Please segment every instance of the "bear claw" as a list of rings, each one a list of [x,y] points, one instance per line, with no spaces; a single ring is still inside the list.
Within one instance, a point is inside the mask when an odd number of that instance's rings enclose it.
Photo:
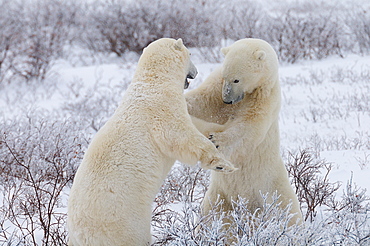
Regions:
[[[239,168],[235,168],[231,163],[224,163],[226,164],[221,164],[213,167],[212,169],[215,171],[219,172],[230,173],[235,171]]]

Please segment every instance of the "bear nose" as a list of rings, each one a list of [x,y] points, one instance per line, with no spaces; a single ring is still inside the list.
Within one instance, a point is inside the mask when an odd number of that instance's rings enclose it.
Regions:
[[[188,79],[193,79],[197,76],[189,73],[187,76]]]
[[[231,83],[227,83],[225,81],[222,90],[222,98],[224,103],[227,104],[234,104],[240,101],[244,98],[244,94],[243,92],[239,92],[235,87],[233,90],[233,87]]]
[[[187,78],[191,79],[195,79],[196,75],[197,77],[198,71],[195,69],[194,69],[190,71],[189,72],[187,76]]]

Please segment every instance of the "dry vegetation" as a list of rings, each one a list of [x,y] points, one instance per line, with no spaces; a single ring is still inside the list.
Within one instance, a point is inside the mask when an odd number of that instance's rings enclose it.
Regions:
[[[35,109],[31,106],[40,98],[49,98],[56,87],[45,79],[54,63],[59,59],[72,59],[72,48],[87,49],[93,58],[97,53],[106,56],[114,54],[122,59],[131,52],[139,53],[149,42],[162,37],[182,37],[187,45],[198,49],[203,61],[220,62],[218,48],[231,40],[249,37],[262,38],[271,43],[277,52],[282,62],[294,63],[303,59],[321,59],[331,55],[344,56],[349,53],[370,54],[370,11],[360,6],[333,5],[313,2],[300,5],[295,3],[273,13],[268,12],[254,1],[247,0],[242,6],[239,1],[211,1],[189,0],[185,9],[181,0],[161,1],[131,1],[127,3],[117,0],[99,1],[80,4],[73,1],[48,0],[44,1],[0,0],[0,93],[9,108],[13,108],[20,114],[10,115],[0,112],[0,245],[66,245],[68,235],[65,227],[67,194],[75,172],[93,135],[113,112],[127,87],[128,81],[123,81],[120,86],[108,86],[98,81],[92,90],[87,90],[76,81],[72,81],[61,95],[63,104],[59,112]],[[279,209],[276,200],[271,204],[265,202],[265,209],[260,213],[253,213],[245,208],[248,202],[241,198],[235,202],[235,209],[230,215],[216,212],[222,201],[215,205],[214,213],[204,217],[200,215],[199,206],[209,183],[209,173],[199,168],[190,168],[177,163],[168,176],[153,205],[153,217],[154,245],[223,245],[232,235],[236,245],[370,245],[369,199],[365,192],[349,180],[342,198],[336,195],[341,184],[329,182],[328,176],[333,165],[320,158],[319,152],[323,150],[344,149],[369,149],[369,135],[354,139],[343,137],[328,139],[313,136],[303,148],[290,149],[285,157],[285,162],[305,216],[306,226],[287,228],[290,219],[289,208]],[[370,77],[367,69],[359,72],[337,69],[329,72],[313,71],[306,77],[283,78],[284,86],[304,85],[319,89],[322,83],[359,83],[358,91],[339,97],[334,94],[329,98],[312,99],[308,108],[301,112],[301,119],[307,123],[321,123],[332,119],[347,120],[352,112],[367,114],[370,110],[368,81]],[[6,87],[29,83],[32,96],[18,108],[13,106],[26,98],[21,95],[7,95],[1,94]],[[365,166],[369,162],[362,158],[357,164]],[[225,217],[231,223],[225,228]]]

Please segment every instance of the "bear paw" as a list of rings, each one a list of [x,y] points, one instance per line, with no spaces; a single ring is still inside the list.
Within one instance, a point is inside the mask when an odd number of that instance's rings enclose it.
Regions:
[[[215,158],[207,165],[207,169],[208,168],[215,171],[220,172],[230,173],[235,171],[238,169],[236,168],[235,168],[233,164],[226,160],[221,158]]]
[[[225,138],[225,134],[223,134],[219,132],[217,133],[213,132],[209,134],[208,138],[215,146],[218,150],[222,152],[222,150],[223,146],[227,146],[227,142],[226,144],[227,139]]]

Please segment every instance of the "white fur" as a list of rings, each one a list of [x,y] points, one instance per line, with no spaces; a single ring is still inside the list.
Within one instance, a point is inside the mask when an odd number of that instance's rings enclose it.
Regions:
[[[292,222],[293,223],[302,218],[297,198],[289,182],[288,175],[280,154],[280,142],[278,121],[281,99],[280,86],[278,76],[278,60],[275,52],[267,42],[257,39],[242,39],[221,51],[226,55],[222,67],[216,70],[197,88],[185,94],[189,113],[197,120],[193,121],[200,131],[211,139],[219,149],[239,170],[233,174],[227,175],[212,172],[210,186],[205,196],[203,207],[205,214],[210,210],[210,202],[215,203],[218,195],[225,200],[224,208],[229,211],[232,207],[231,201],[239,196],[247,198],[249,207],[253,211],[262,207],[262,199],[260,193],[272,195],[276,190],[281,196],[282,207],[292,202],[292,213],[297,213]],[[240,101],[236,102],[240,95],[245,97]],[[225,100],[234,104],[224,104]],[[235,79],[240,81],[235,83]]]
[[[137,69],[132,82],[126,92],[122,102],[112,117],[99,131],[93,139],[76,174],[70,194],[68,206],[68,225],[70,240],[68,245],[115,245],[134,246],[149,245],[151,240],[150,230],[151,214],[151,205],[162,183],[176,159],[189,164],[195,164],[199,159],[203,167],[225,171],[234,171],[231,163],[225,160],[212,143],[195,128],[188,113],[185,99],[183,93],[184,83],[188,73],[197,74],[195,69],[190,60],[188,51],[183,45],[181,40],[165,39],[160,39],[149,45],[144,51],[139,61]]]

